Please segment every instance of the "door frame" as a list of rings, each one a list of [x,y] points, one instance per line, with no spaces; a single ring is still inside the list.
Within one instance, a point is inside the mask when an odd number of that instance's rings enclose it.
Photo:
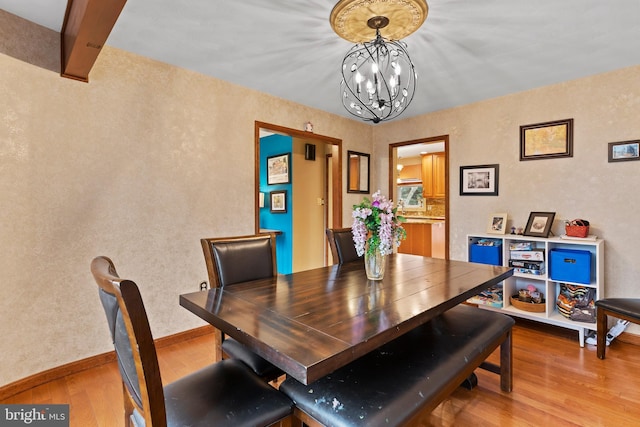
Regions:
[[[327,226],[335,228],[340,228],[342,224],[342,140],[337,138],[317,134],[259,121],[255,121],[254,130],[254,138],[255,142],[254,147],[255,160],[254,167],[254,195],[255,201],[254,205],[255,217],[255,234],[259,234],[260,230],[259,194],[260,182],[260,130],[262,129],[284,135],[315,141],[333,146],[332,153],[338,160],[332,162],[332,192],[333,196],[332,203],[332,214],[333,224]]]
[[[450,218],[450,212],[449,207],[450,201],[449,166],[449,135],[443,135],[439,136],[400,142],[389,144],[388,161],[389,167],[388,173],[389,181],[388,194],[393,195],[393,187],[396,177],[395,169],[397,160],[397,156],[394,155],[394,149],[403,146],[417,144],[434,143],[444,141],[445,153],[445,238],[445,259],[449,260],[449,240]]]

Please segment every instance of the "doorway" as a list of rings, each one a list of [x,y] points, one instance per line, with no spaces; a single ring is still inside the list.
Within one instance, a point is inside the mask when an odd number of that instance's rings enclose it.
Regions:
[[[324,266],[328,263],[328,247],[326,243],[325,228],[341,228],[342,214],[341,140],[309,132],[256,121],[255,126],[255,232],[264,231],[265,218],[276,217],[289,222],[285,232],[277,229],[269,231],[279,232],[276,238],[277,259],[287,257],[286,271],[279,271],[282,263],[278,262],[279,272],[286,273]],[[286,137],[290,140],[288,149],[282,149],[269,155],[289,153],[291,173],[287,188],[265,183],[267,147],[261,147],[261,140],[267,141],[274,136]],[[270,197],[274,190],[286,192],[287,213],[276,213],[272,215],[269,207]]]
[[[406,227],[408,234],[418,234],[422,237],[408,236],[407,240],[400,249],[414,253],[439,258],[449,259],[449,155],[448,151],[449,135],[428,138],[389,144],[389,193],[393,200],[397,202],[400,213],[407,217]]]

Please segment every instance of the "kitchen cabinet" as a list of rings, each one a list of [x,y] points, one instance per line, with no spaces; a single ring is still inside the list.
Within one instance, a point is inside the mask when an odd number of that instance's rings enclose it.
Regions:
[[[419,163],[413,164],[405,165],[399,173],[398,178],[402,181],[420,182],[422,180],[421,176],[422,174],[421,170],[421,166]]]
[[[403,240],[398,248],[399,253],[413,254],[431,257],[431,223],[411,222],[407,222],[402,224],[406,232],[407,236],[405,240]]]
[[[446,195],[445,176],[446,170],[446,158],[445,153],[434,153],[422,155],[422,173],[423,197],[428,198],[444,198]]]
[[[446,259],[446,253],[445,249],[446,245],[445,226],[445,221],[432,223],[431,226],[431,256],[435,258]]]

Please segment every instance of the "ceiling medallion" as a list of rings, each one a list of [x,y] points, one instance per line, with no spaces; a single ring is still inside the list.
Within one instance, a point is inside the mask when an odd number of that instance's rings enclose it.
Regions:
[[[343,105],[349,113],[366,121],[378,122],[395,118],[403,112],[413,99],[417,77],[415,68],[409,56],[406,43],[398,40],[418,30],[426,18],[428,10],[425,0],[340,0],[331,12],[330,21],[334,30],[339,36],[356,44],[343,58],[342,69],[341,94]]]
[[[353,43],[359,43],[372,40],[375,36],[375,31],[366,24],[369,19],[376,16],[383,16],[388,18],[390,22],[384,32],[384,37],[391,40],[399,40],[406,37],[416,31],[425,22],[428,12],[427,2],[423,0],[340,0],[334,7],[330,16],[330,23],[335,32],[341,37]]]

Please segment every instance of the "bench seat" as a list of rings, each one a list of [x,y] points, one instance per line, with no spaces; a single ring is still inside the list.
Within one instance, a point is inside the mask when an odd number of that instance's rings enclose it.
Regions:
[[[342,368],[308,385],[303,384],[289,376],[280,386],[280,390],[290,397],[296,405],[295,415],[308,425],[335,426],[400,426],[406,424],[419,413],[433,409],[470,376],[476,368],[483,367],[501,374],[501,390],[511,391],[512,376],[511,367],[511,330],[515,320],[505,315],[464,305],[460,305],[452,309]],[[501,345],[500,367],[484,363],[486,358]]]

